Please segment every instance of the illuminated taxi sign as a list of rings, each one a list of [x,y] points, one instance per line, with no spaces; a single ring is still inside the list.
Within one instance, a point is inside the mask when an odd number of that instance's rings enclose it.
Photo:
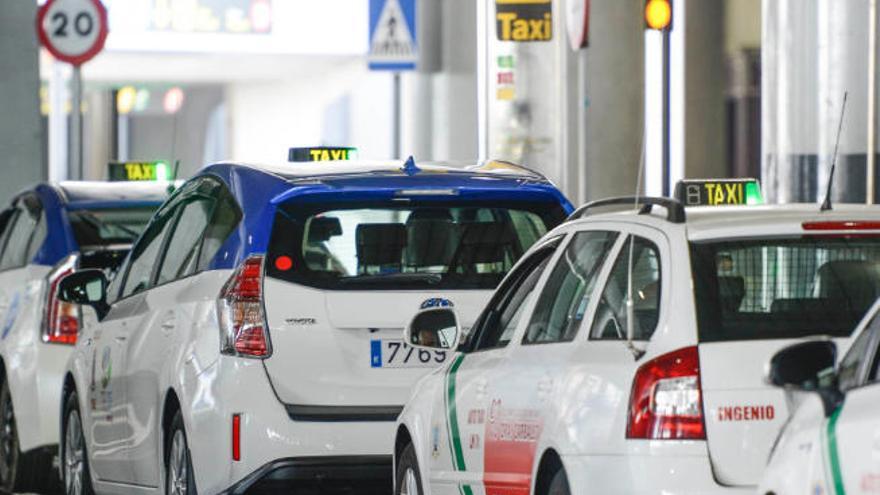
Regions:
[[[751,205],[764,204],[758,181],[754,179],[712,179],[710,180],[682,180],[675,187],[675,198],[687,206]]]
[[[293,162],[310,162],[323,161],[352,160],[356,158],[357,154],[357,149],[352,147],[304,147],[300,148],[290,148],[289,153],[288,161]]]
[[[128,162],[112,162],[108,164],[109,178],[110,181],[167,181],[174,180],[173,171],[170,165],[167,161],[132,161]]]

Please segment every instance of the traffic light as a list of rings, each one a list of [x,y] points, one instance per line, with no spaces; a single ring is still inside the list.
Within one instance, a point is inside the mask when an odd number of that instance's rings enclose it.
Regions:
[[[667,31],[671,29],[672,19],[672,0],[646,0],[644,12],[645,24],[647,29],[662,31]]]

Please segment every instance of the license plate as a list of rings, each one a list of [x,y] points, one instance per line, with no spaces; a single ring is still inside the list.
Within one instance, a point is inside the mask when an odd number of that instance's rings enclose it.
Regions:
[[[371,368],[417,368],[421,367],[430,368],[438,366],[447,359],[447,351],[418,349],[408,345],[402,340],[371,340]]]

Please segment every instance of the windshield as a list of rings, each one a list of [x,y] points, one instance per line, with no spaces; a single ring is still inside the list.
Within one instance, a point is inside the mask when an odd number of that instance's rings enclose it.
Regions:
[[[78,210],[70,211],[68,215],[81,255],[79,263],[80,268],[95,268],[105,270],[108,276],[114,274],[124,260],[132,244],[144,229],[154,212],[154,208],[119,208],[113,209]]]
[[[315,287],[340,290],[445,288],[462,289],[493,289],[527,249],[550,229],[564,220],[564,212],[558,204],[483,204],[471,202],[465,204],[431,203],[391,207],[386,202],[379,205],[349,205],[337,208],[328,207],[303,213],[300,207],[278,215],[269,250],[268,275]]]
[[[820,237],[692,243],[692,262],[700,341],[705,342],[762,339],[795,338],[812,335],[848,336],[880,294],[880,237]]]
[[[131,245],[142,232],[155,210],[150,208],[132,208],[124,209],[117,209],[77,210],[69,212],[69,217],[77,242],[81,249],[92,249],[117,244]]]

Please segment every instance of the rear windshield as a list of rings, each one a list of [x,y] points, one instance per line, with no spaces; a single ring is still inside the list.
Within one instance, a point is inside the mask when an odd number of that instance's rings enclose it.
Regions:
[[[416,203],[393,207],[384,202],[377,204],[323,205],[310,211],[299,206],[279,209],[269,248],[268,275],[313,287],[342,290],[387,289],[493,289],[524,252],[549,230],[564,220],[564,210],[556,203]]]
[[[880,294],[880,237],[845,238],[841,237],[800,237],[727,242],[701,242],[692,244],[692,263],[700,340],[706,342],[764,339],[796,338],[811,335],[848,336]]]
[[[105,269],[109,274],[115,272],[126,256],[132,244],[139,236],[156,210],[152,208],[118,208],[111,209],[77,210],[68,212],[68,216],[81,254],[80,267]]]

